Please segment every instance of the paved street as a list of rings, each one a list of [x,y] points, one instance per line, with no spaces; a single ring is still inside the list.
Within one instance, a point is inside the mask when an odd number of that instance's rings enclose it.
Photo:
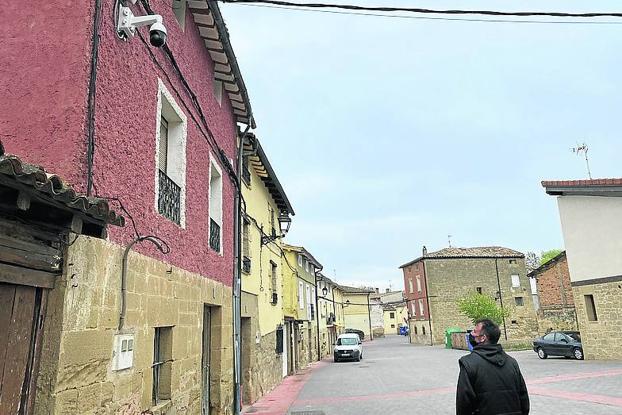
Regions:
[[[466,352],[430,347],[409,345],[407,337],[393,336],[364,344],[364,359],[360,362],[321,363],[297,382],[305,382],[287,413],[294,415],[347,415],[416,413],[439,414],[455,414],[455,389],[458,372],[457,359]],[[579,361],[561,358],[552,358],[542,361],[531,351],[511,352],[518,361],[528,384],[533,414],[549,414],[556,413],[601,415],[622,414],[622,361],[611,362]]]

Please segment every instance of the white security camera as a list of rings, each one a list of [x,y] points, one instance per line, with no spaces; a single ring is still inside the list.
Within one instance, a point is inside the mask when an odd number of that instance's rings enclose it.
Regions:
[[[167,33],[166,28],[161,22],[157,22],[152,24],[149,30],[150,32],[150,42],[152,46],[157,47],[162,47],[166,43]]]
[[[161,47],[166,43],[167,31],[162,21],[163,21],[162,17],[158,15],[134,16],[130,8],[125,6],[119,5],[119,9],[117,25],[117,32],[122,38],[131,39],[135,34],[137,28],[143,26],[150,25],[150,43],[155,47]]]

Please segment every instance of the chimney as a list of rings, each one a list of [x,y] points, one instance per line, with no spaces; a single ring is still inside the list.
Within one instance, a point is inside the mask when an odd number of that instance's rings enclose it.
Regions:
[[[427,250],[426,246],[423,246],[422,252],[422,256],[424,256],[424,258],[427,254]]]
[[[386,293],[389,293],[390,292],[390,288],[386,288]]]
[[[379,294],[379,288],[375,288],[376,295],[377,294]]]

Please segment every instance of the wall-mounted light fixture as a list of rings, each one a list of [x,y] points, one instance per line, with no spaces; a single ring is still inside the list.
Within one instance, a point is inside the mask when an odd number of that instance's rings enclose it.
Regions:
[[[328,293],[328,289],[326,285],[326,282],[324,286],[322,289],[322,293],[324,297],[326,297]]]
[[[346,307],[350,305],[350,300],[346,300],[346,301],[343,305],[343,307]]]
[[[291,219],[287,213],[281,213],[278,218],[279,225],[280,229],[280,235],[266,235],[262,236],[261,240],[261,244],[264,245],[274,241],[277,239],[282,238],[287,234],[291,225]]]

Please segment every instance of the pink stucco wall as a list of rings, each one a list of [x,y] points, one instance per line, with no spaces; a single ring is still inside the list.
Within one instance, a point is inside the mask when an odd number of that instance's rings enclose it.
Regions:
[[[183,268],[231,285],[233,270],[232,258],[233,230],[232,226],[234,186],[223,173],[223,256],[209,249],[208,179],[210,147],[186,107],[192,108],[191,100],[167,60],[163,51],[146,45],[137,37],[128,42],[117,39],[111,15],[114,0],[104,0],[97,83],[96,146],[94,165],[94,181],[99,196],[118,197],[135,220],[140,233],[156,235],[168,242],[172,251],[165,257],[149,244],[138,245],[137,250]],[[17,50],[11,50],[12,67],[22,66],[25,70],[20,76],[20,84],[9,98],[13,100],[20,99],[29,106],[30,115],[20,114],[33,127],[14,126],[16,119],[1,120],[16,137],[3,138],[8,151],[16,154],[28,161],[39,163],[83,189],[86,182],[84,125],[89,68],[91,17],[92,4],[73,3],[71,8],[78,14],[84,27],[76,33],[70,32],[71,41],[56,41],[52,47],[52,37],[30,31],[22,32],[21,36],[43,41],[42,50],[52,49],[44,62],[37,61],[38,53],[28,53],[31,61],[24,63]],[[157,213],[155,187],[155,145],[158,79],[162,80],[188,118],[186,184],[186,226],[184,230]],[[214,137],[229,158],[235,159],[236,129],[229,101],[224,93],[222,107],[215,99],[212,85],[213,63],[195,26],[191,14],[187,13],[185,32],[181,30],[167,0],[150,0],[153,11],[162,15],[168,31],[168,43],[184,75],[198,97]],[[125,228],[109,227],[109,238],[125,245],[134,238],[130,221]],[[63,108],[48,112],[51,98],[66,90]],[[60,137],[49,146],[41,142],[54,134],[54,127],[61,125],[64,129]],[[41,70],[33,70],[28,64],[40,62],[51,74],[41,78]],[[15,41],[13,49],[22,48],[26,41]],[[33,96],[31,84],[39,87],[37,99]],[[163,70],[152,61],[149,52],[153,53]],[[43,19],[43,12],[37,10],[36,19]],[[148,43],[148,29],[141,30]],[[49,1],[60,7],[65,1]],[[58,28],[55,35],[68,33]],[[45,14],[46,22],[56,20]],[[67,69],[67,61],[76,68]],[[27,133],[28,140],[21,139]]]
[[[12,2],[4,2],[0,8],[0,87],[0,137],[9,152],[18,153],[34,164],[45,165],[48,170],[61,172],[65,178],[82,190],[81,182],[85,165],[85,116],[90,56],[92,9],[88,1],[79,6],[74,2],[53,1],[39,2]]]

